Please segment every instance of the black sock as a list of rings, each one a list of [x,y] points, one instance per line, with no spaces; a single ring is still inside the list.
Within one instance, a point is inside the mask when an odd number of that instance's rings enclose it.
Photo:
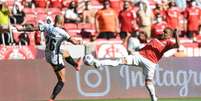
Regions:
[[[79,66],[78,65],[71,56],[69,56],[64,59],[70,64],[75,67]]]
[[[55,87],[51,96],[52,99],[54,100],[58,94],[59,94],[62,89],[64,85],[65,84],[61,81],[58,81]]]

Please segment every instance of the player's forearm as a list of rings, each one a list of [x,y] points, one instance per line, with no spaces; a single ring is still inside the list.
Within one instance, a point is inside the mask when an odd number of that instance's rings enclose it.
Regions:
[[[35,27],[33,28],[17,28],[18,31],[38,31],[39,29]]]
[[[82,43],[81,40],[77,40],[71,37],[68,39],[68,43],[69,42],[75,45],[80,45]]]

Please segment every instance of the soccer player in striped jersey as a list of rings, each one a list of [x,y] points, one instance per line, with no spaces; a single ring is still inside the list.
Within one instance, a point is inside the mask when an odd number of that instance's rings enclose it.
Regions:
[[[38,30],[46,33],[45,40],[46,40],[45,57],[47,62],[52,66],[57,77],[58,81],[52,92],[52,94],[50,97],[49,101],[53,101],[63,88],[65,80],[65,72],[64,59],[75,68],[76,72],[80,70],[80,66],[81,58],[80,58],[76,61],[73,60],[68,51],[64,50],[61,49],[61,46],[62,42],[66,41],[70,42],[75,45],[80,44],[80,41],[73,38],[63,29],[64,20],[63,16],[59,15],[56,15],[54,22],[54,25],[42,23],[37,26],[39,27],[29,29],[28,31],[31,31]],[[20,30],[27,30],[25,29],[17,29]]]

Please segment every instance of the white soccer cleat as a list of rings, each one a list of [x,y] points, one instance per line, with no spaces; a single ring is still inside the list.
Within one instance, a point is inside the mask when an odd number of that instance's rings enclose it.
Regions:
[[[159,98],[155,97],[151,100],[154,101],[158,101],[158,99]]]
[[[93,65],[96,69],[100,69],[101,65],[99,61],[95,59],[94,58]]]

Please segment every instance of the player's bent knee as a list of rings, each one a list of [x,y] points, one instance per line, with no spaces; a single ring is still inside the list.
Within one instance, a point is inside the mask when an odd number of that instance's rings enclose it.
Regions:
[[[59,81],[62,81],[64,84],[66,81],[66,80],[65,76],[61,76],[61,80]]]
[[[61,53],[63,53],[63,57],[69,57],[70,55],[70,53],[66,50]]]

